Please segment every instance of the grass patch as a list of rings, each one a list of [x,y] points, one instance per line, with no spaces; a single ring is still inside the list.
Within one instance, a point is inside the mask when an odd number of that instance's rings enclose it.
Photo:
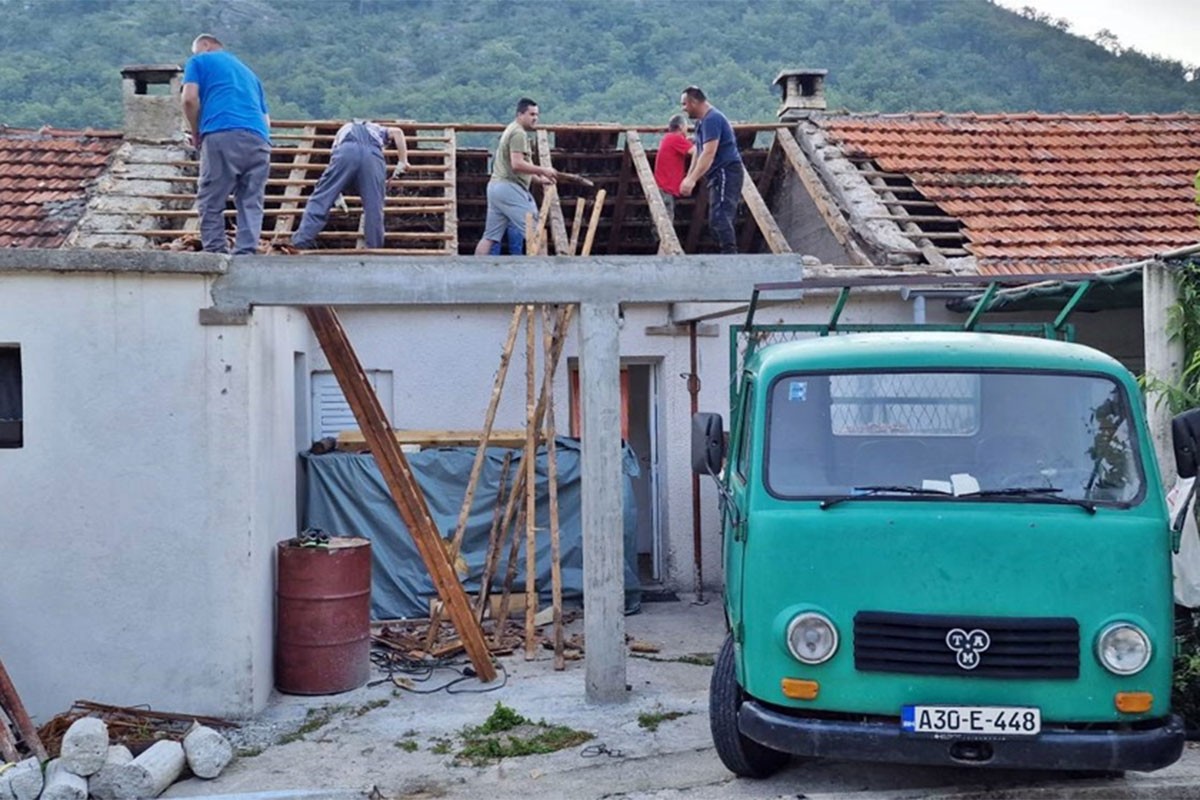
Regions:
[[[658,727],[664,722],[680,718],[691,712],[670,711],[668,712],[652,712],[642,713],[638,715],[638,722],[640,727],[652,732],[657,731]]]
[[[708,653],[692,653],[670,658],[659,657],[648,654],[630,653],[631,657],[659,662],[682,663],[699,666],[710,667],[714,666],[715,662],[715,655]]]
[[[253,747],[247,747],[236,750],[236,755],[240,758],[251,758],[259,755],[266,749],[258,745]]]
[[[304,739],[306,735],[319,729],[325,725],[337,714],[349,710],[347,705],[336,706],[308,709],[305,720],[297,730],[280,738],[278,744],[286,744]]]
[[[550,725],[543,720],[534,722],[498,702],[493,712],[480,726],[463,728],[463,746],[456,756],[456,762],[482,766],[500,759],[550,753],[580,744],[593,738],[593,734],[559,725]]]
[[[406,752],[415,752],[419,746],[415,740],[409,739],[394,742],[395,747]]]
[[[452,747],[452,743],[450,739],[442,737],[436,737],[430,740],[434,743],[429,752],[440,755],[450,754]]]
[[[390,704],[390,700],[386,698],[380,698],[366,703],[355,710],[354,715],[360,717],[372,710],[379,708],[385,707]]]

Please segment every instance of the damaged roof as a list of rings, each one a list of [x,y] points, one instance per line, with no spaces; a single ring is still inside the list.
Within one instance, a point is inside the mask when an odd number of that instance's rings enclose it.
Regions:
[[[115,151],[122,141],[120,133],[88,130],[80,131],[45,128],[38,130],[9,129],[0,126],[0,247],[59,248],[84,213],[89,195],[97,179],[105,172]]]
[[[856,169],[840,173],[831,189],[844,195],[854,180],[870,188],[886,211],[865,218],[893,221],[906,239],[950,255],[969,254],[981,274],[1085,273],[1111,267],[1200,241],[1193,179],[1200,167],[1200,114],[1128,115],[956,114],[935,113],[902,115],[817,115],[808,124],[810,158],[814,147],[832,147]]]

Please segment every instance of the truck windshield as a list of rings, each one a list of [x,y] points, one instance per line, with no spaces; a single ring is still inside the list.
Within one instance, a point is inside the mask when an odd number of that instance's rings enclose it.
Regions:
[[[1065,499],[1100,505],[1133,503],[1143,495],[1143,471],[1126,393],[1117,381],[1099,375],[1019,372],[912,372],[785,375],[774,381],[769,390],[765,445],[765,481],[770,493],[784,498],[881,498],[912,497],[921,500],[986,500],[1060,503]],[[885,492],[878,487],[911,487],[917,491]]]

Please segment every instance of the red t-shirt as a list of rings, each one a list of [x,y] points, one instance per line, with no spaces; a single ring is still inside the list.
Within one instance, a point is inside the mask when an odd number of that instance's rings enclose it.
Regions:
[[[673,131],[666,134],[662,140],[655,161],[655,168],[654,172],[657,185],[664,191],[673,196],[679,195],[681,181],[685,177],[688,154],[694,145],[683,133]]]

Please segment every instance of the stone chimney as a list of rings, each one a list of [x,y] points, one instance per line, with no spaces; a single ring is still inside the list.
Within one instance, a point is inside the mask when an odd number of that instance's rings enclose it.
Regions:
[[[153,142],[169,141],[179,139],[184,126],[180,101],[182,69],[177,65],[129,65],[121,69],[123,88],[124,132],[127,139]]]
[[[824,111],[827,107],[824,91],[824,80],[829,71],[822,69],[786,69],[781,71],[774,81],[774,85],[782,87],[782,100],[778,115],[779,120],[786,123],[806,119],[815,111]]]

